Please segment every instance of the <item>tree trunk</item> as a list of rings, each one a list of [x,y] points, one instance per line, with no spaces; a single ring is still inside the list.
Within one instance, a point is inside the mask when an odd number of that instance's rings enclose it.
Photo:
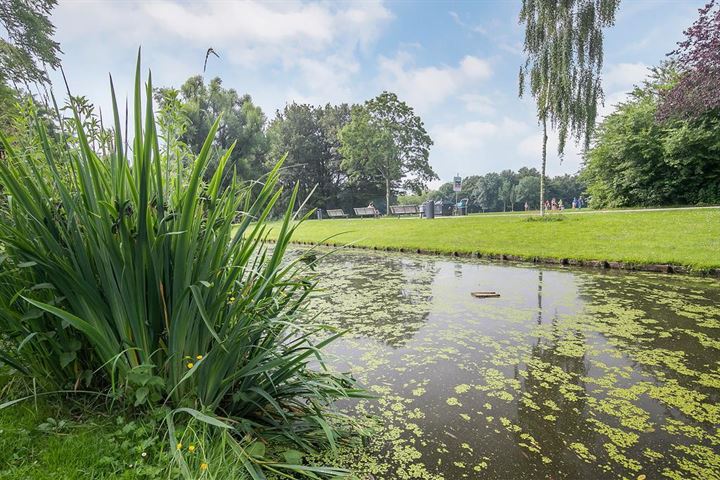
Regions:
[[[389,178],[386,178],[386,214],[389,218],[390,214],[390,182]]]
[[[545,174],[546,170],[547,150],[547,141],[548,141],[546,120],[547,119],[543,118],[543,132],[542,155],[542,164],[540,182],[540,212],[541,216],[545,214],[544,205],[544,194]]]

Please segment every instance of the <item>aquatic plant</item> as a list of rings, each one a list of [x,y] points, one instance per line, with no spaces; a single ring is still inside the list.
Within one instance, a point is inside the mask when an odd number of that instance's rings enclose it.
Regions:
[[[216,152],[212,143],[221,121],[216,120],[198,156],[192,160],[159,143],[153,106],[151,76],[146,84],[144,111],[139,57],[135,76],[132,148],[127,149],[111,81],[114,124],[111,134],[91,139],[76,102],[71,96],[69,123],[59,118],[55,135],[40,118],[32,118],[32,138],[19,144],[1,134],[3,160],[0,164],[0,182],[3,188],[0,230],[0,359],[47,390],[59,389],[82,390],[105,395],[119,405],[133,405],[141,410],[166,405],[174,408],[167,418],[170,446],[184,476],[193,477],[183,449],[175,448],[181,425],[196,421],[210,427],[207,439],[219,434],[230,453],[240,460],[253,478],[264,478],[262,471],[292,470],[297,476],[338,475],[341,470],[304,467],[296,455],[281,461],[266,454],[264,441],[289,444],[304,451],[337,445],[345,431],[335,427],[329,405],[336,399],[358,394],[350,378],[325,370],[320,350],[340,334],[318,324],[307,328],[297,321],[316,282],[300,258],[290,261],[284,256],[296,223],[297,189],[291,195],[271,250],[266,243],[267,219],[282,191],[277,187],[282,160],[259,184],[242,182],[224,168],[232,150]],[[201,180],[209,164],[217,156],[217,169],[207,184]],[[179,167],[190,159],[191,168]]]

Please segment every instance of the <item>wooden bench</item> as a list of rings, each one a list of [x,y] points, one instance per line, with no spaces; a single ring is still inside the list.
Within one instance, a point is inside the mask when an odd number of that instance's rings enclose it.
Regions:
[[[354,208],[355,215],[361,217],[367,217],[371,216],[376,218],[379,214],[378,210],[373,207],[356,207],[358,208]]]
[[[341,209],[327,209],[326,212],[329,218],[346,218],[349,216]]]
[[[390,207],[392,214],[397,216],[404,215],[417,215],[419,212],[419,207],[416,205],[396,205]]]

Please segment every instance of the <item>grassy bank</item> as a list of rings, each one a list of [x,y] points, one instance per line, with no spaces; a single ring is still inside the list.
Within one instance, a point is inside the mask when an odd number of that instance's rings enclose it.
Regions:
[[[418,250],[466,254],[477,252],[484,255],[511,255],[530,259],[534,257],[590,261],[595,260],[643,265],[654,264],[668,264],[684,266],[694,270],[720,269],[720,209],[686,209],[688,210],[593,212],[552,216],[550,221],[537,221],[537,217],[518,215],[486,215],[428,220],[412,218],[349,219],[314,221],[307,222],[299,228],[294,237],[298,242],[322,242],[335,235],[329,242],[336,244],[353,243],[361,247]]]

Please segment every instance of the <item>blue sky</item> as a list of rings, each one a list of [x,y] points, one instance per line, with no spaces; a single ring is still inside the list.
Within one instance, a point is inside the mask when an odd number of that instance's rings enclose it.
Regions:
[[[421,115],[435,144],[431,150],[430,163],[444,182],[456,174],[467,175],[539,165],[540,139],[532,100],[517,98],[517,73],[522,60],[522,30],[517,22],[520,0],[444,2],[417,1],[387,2],[371,0],[354,2],[185,1],[157,0],[141,1],[61,0],[52,17],[64,53],[63,62],[73,93],[85,95],[107,112],[110,106],[107,73],[112,73],[120,96],[129,94],[137,46],[142,46],[144,67],[152,69],[155,86],[179,86],[188,76],[201,73],[205,50],[212,46],[222,58],[210,58],[206,77],[220,76],[226,86],[251,95],[270,118],[288,102],[326,103],[361,102],[387,89],[395,92]],[[604,80],[606,99],[603,115],[644,77],[647,66],[659,63],[682,37],[682,31],[692,23],[704,1],[662,0],[622,0],[616,25],[606,32]],[[582,164],[578,149],[570,145],[562,163],[554,154],[549,159],[548,174],[575,173]]]

